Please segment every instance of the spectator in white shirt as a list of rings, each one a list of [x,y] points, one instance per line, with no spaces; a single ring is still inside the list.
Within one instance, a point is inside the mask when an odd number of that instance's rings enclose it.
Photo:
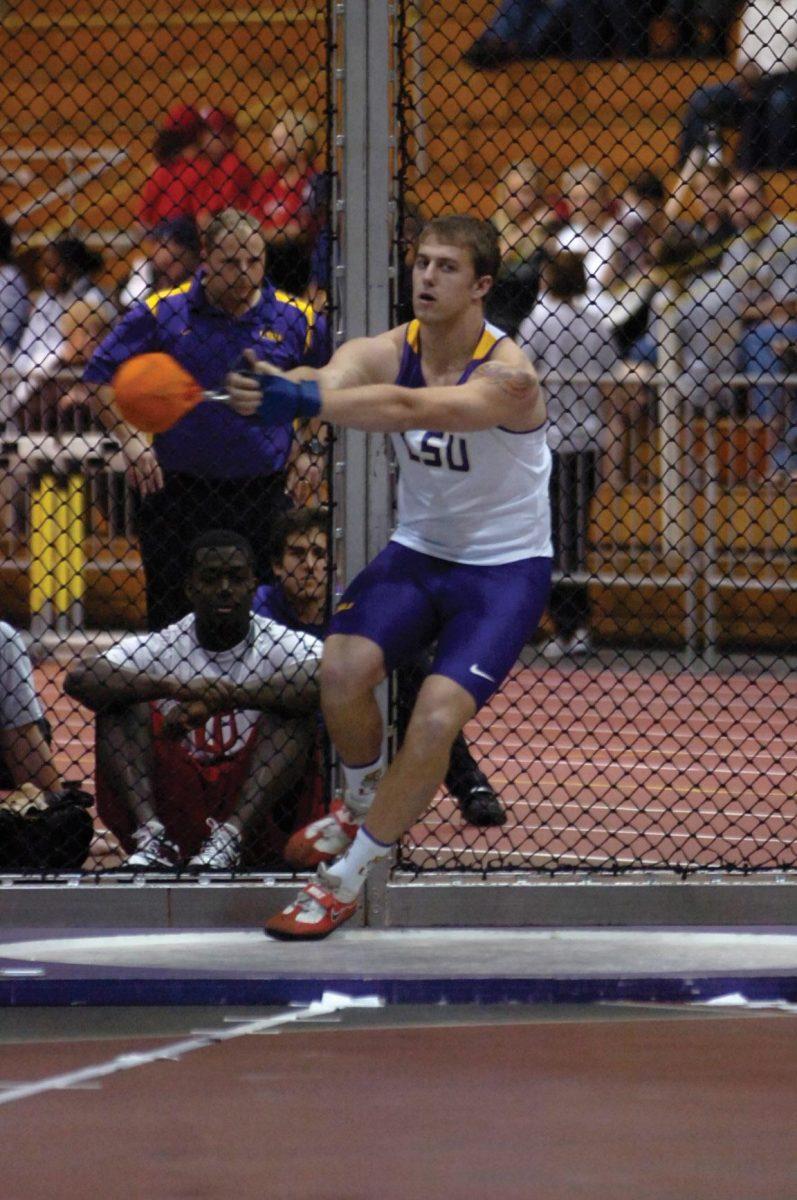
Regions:
[[[613,343],[612,327],[589,298],[583,257],[562,251],[545,262],[542,273],[544,286],[537,304],[521,324],[518,340],[538,372],[547,407],[549,423],[549,444],[553,452],[552,497],[555,576],[549,611],[557,634],[544,653],[550,659],[587,654],[590,648],[588,627],[589,607],[585,573],[590,499],[596,485],[602,452],[606,445],[606,430],[602,415],[602,393],[598,381],[617,367],[619,355]]]
[[[43,791],[53,791],[59,787],[59,777],[54,765],[47,737],[43,711],[34,686],[32,665],[22,635],[4,622],[0,622],[0,789],[6,790],[31,783]]]
[[[60,321],[76,299],[82,298],[100,302],[104,295],[92,284],[92,277],[102,266],[102,255],[90,250],[79,238],[61,237],[47,246],[41,256],[41,290],[36,298],[11,363],[13,375],[12,390],[6,392],[2,405],[2,415],[7,419],[15,420],[37,390],[57,373],[61,366],[60,352],[64,339]]]
[[[553,236],[554,250],[564,250],[583,257],[586,276],[586,295],[592,300],[603,301],[605,293],[615,279],[614,264],[617,252],[627,235],[613,214],[613,196],[604,172],[598,166],[579,160],[563,173],[560,182],[562,199],[569,212],[568,222]]]

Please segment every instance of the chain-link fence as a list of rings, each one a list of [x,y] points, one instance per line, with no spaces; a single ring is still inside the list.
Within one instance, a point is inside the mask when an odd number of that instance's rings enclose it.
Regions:
[[[250,369],[249,354],[283,368],[324,363],[330,354],[331,170],[331,5],[171,5],[149,0],[129,6],[25,0],[4,11],[0,105],[4,119],[0,284],[2,458],[0,596],[0,645],[4,670],[0,738],[5,767],[0,863],[4,870],[108,869],[116,866],[222,868],[279,866],[287,835],[321,810],[328,796],[326,750],[317,719],[316,661],[330,593],[330,432],[307,424],[265,428],[234,412],[220,399],[229,371]],[[198,383],[204,401],[178,419],[168,406],[173,372]],[[146,383],[123,384],[131,362],[155,370]],[[12,627],[31,631],[33,663]],[[94,834],[86,837],[87,804],[93,800]]]
[[[795,413],[797,290],[797,10],[792,2],[595,4],[588,0],[510,0],[453,4],[406,3],[401,7],[400,198],[405,227],[443,210],[472,211],[493,222],[502,238],[503,265],[487,305],[487,318],[516,338],[537,368],[549,406],[555,575],[548,615],[513,676],[454,749],[445,797],[403,843],[401,864],[411,870],[754,869],[793,866],[795,837],[794,679],[797,426]],[[398,299],[403,316],[410,311],[411,278],[407,268]]]
[[[414,236],[427,217],[458,210],[494,221],[504,260],[487,305],[488,320],[518,340],[538,370],[549,407],[555,572],[550,609],[508,682],[455,744],[444,794],[401,846],[399,865],[416,871],[793,867],[794,797],[795,486],[797,285],[797,22],[792,3],[593,5],[590,0],[401,2],[391,7],[397,75],[383,101],[396,115],[395,320],[409,319]],[[334,125],[336,102],[353,103],[335,57],[343,4],[127,6],[20,2],[4,14],[4,221],[0,228],[3,454],[0,585],[5,696],[0,735],[7,773],[5,870],[279,868],[286,837],[329,802],[328,774],[312,669],[330,595],[331,436],[323,427],[255,433],[217,401],[227,375],[250,348],[280,367],[323,362],[330,351],[335,279],[335,169],[356,151]],[[131,358],[165,354],[200,384],[204,400],[174,425],[141,401],[178,390],[172,363],[149,359],[158,386],[124,376],[133,407],[120,411],[112,389]],[[241,617],[255,588],[258,608],[296,631],[276,643],[264,624]],[[343,222],[364,211],[368,198],[343,196]],[[357,503],[358,467],[348,462],[347,507]],[[399,711],[416,693],[408,674],[398,680]],[[32,634],[33,667],[10,626]]]

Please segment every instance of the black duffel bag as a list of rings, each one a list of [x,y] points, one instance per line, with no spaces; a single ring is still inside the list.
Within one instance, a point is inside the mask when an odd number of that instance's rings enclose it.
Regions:
[[[93,835],[93,822],[90,810],[94,798],[73,783],[67,783],[59,791],[44,792],[33,784],[25,784],[0,799],[0,872],[41,872],[74,871],[81,869],[88,855]]]

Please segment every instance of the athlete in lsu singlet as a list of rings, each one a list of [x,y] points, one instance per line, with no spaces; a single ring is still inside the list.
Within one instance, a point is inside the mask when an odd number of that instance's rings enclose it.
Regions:
[[[391,433],[399,465],[398,524],[390,542],[347,588],[332,619],[322,661],[322,706],[327,726],[343,763],[346,801],[298,835],[307,865],[318,863],[318,875],[288,908],[267,921],[266,932],[281,938],[321,938],[351,916],[368,870],[429,806],[443,777],[453,737],[501,684],[540,618],[549,594],[552,555],[548,498],[550,458],[545,435],[545,409],[533,370],[518,346],[484,320],[484,301],[500,264],[496,235],[489,223],[460,216],[432,220],[420,234],[413,274],[414,321],[376,337],[357,339],[340,347],[326,368],[289,372],[290,387],[264,364],[257,364],[260,381],[237,373],[227,381],[237,410],[269,421],[269,405],[295,392],[301,411],[342,426]],[[381,759],[382,719],[373,691],[393,668],[434,643],[432,670],[421,687],[402,747],[387,771]]]

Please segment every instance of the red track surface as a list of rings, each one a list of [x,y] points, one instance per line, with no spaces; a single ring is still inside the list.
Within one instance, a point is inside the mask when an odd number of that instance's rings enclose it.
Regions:
[[[511,811],[507,826],[481,833],[463,825],[448,798],[411,832],[407,857],[417,866],[489,865],[598,866],[615,863],[640,867],[671,865],[771,867],[794,864],[797,841],[797,755],[792,734],[797,718],[797,694],[793,685],[768,676],[672,674],[601,669],[521,669],[467,731]]]
[[[9,1200],[97,1200],[119,1194],[142,1200],[453,1200],[609,1200],[613,1198],[715,1200],[794,1200],[793,1094],[797,1052],[791,1017],[592,1021],[587,1013],[559,1022],[489,1026],[489,1012],[482,1026],[304,1031],[217,1044],[183,1058],[119,1072],[84,1090],[50,1091],[2,1109],[5,1146],[2,1195]],[[70,1072],[154,1046],[149,1038],[10,1045],[0,1048],[3,1079],[23,1082]]]
[[[540,867],[661,866],[794,866],[797,843],[797,754],[792,735],[797,723],[797,690],[792,682],[761,676],[624,671],[585,667],[571,670],[522,668],[466,732],[511,811],[504,828],[482,831],[463,825],[452,802],[445,795],[409,837],[405,856],[417,867],[536,866]],[[53,720],[58,764],[68,778],[93,779],[93,732],[87,712],[61,694],[61,670],[51,661],[38,669],[43,699]]]

